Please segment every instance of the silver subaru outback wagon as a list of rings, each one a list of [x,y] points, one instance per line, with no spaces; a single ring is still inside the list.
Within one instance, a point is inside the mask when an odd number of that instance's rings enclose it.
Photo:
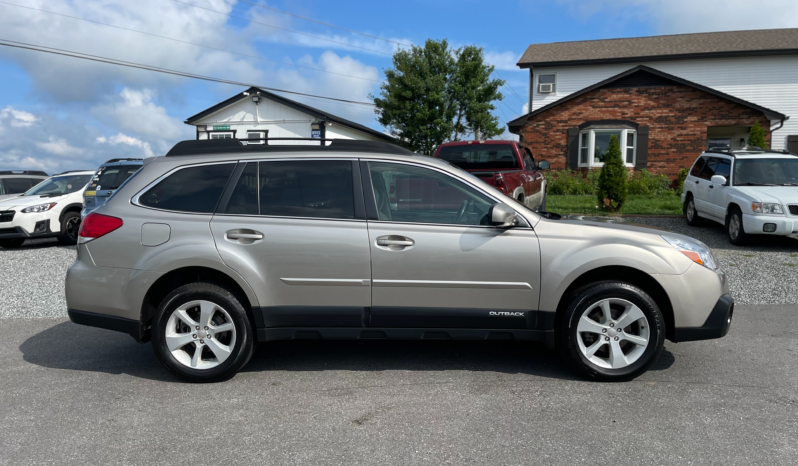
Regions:
[[[647,370],[659,356],[666,338],[675,342],[719,338],[728,332],[734,307],[725,278],[708,248],[697,240],[670,232],[609,220],[533,212],[478,179],[442,160],[418,155],[387,143],[343,140],[254,145],[235,140],[181,141],[166,155],[147,163],[101,207],[82,220],[77,259],[66,275],[67,308],[72,322],[125,332],[140,342],[151,341],[159,360],[176,376],[191,382],[228,380],[248,362],[258,342],[295,339],[509,339],[538,341],[555,348],[576,371],[589,379],[615,381],[632,379]]]

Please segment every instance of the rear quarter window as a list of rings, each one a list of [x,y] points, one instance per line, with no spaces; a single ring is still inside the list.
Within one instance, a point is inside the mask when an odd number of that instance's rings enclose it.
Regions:
[[[235,166],[235,163],[223,163],[183,168],[170,175],[139,197],[138,203],[143,206],[172,211],[195,213],[213,213],[229,178]]]

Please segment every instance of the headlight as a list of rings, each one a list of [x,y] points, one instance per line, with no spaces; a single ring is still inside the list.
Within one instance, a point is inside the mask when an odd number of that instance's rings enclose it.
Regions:
[[[776,203],[769,203],[753,202],[751,205],[753,212],[757,213],[774,214],[783,214],[784,212],[781,205]]]
[[[47,203],[49,204],[44,204],[32,206],[25,208],[20,212],[24,213],[33,213],[44,212],[49,210],[56,206],[56,203]]]
[[[702,243],[698,242],[689,241],[679,238],[663,235],[662,236],[663,239],[680,252],[693,261],[710,269],[715,270],[717,269],[717,264],[708,247]]]

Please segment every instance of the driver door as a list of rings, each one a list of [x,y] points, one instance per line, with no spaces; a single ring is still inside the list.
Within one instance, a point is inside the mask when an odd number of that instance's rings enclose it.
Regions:
[[[540,259],[537,237],[521,218],[517,228],[501,229],[487,225],[487,210],[498,201],[463,181],[444,172],[412,164],[362,161],[361,166],[367,212],[372,273],[372,306],[370,327],[434,328],[534,328],[539,295]]]

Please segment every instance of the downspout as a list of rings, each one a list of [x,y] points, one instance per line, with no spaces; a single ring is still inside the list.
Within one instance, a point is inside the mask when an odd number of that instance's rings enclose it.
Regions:
[[[784,124],[785,121],[791,117],[787,116],[786,116],[781,119],[778,127],[776,128],[771,128],[770,130],[771,142],[770,144],[772,149],[773,133],[776,131],[782,128]]]

